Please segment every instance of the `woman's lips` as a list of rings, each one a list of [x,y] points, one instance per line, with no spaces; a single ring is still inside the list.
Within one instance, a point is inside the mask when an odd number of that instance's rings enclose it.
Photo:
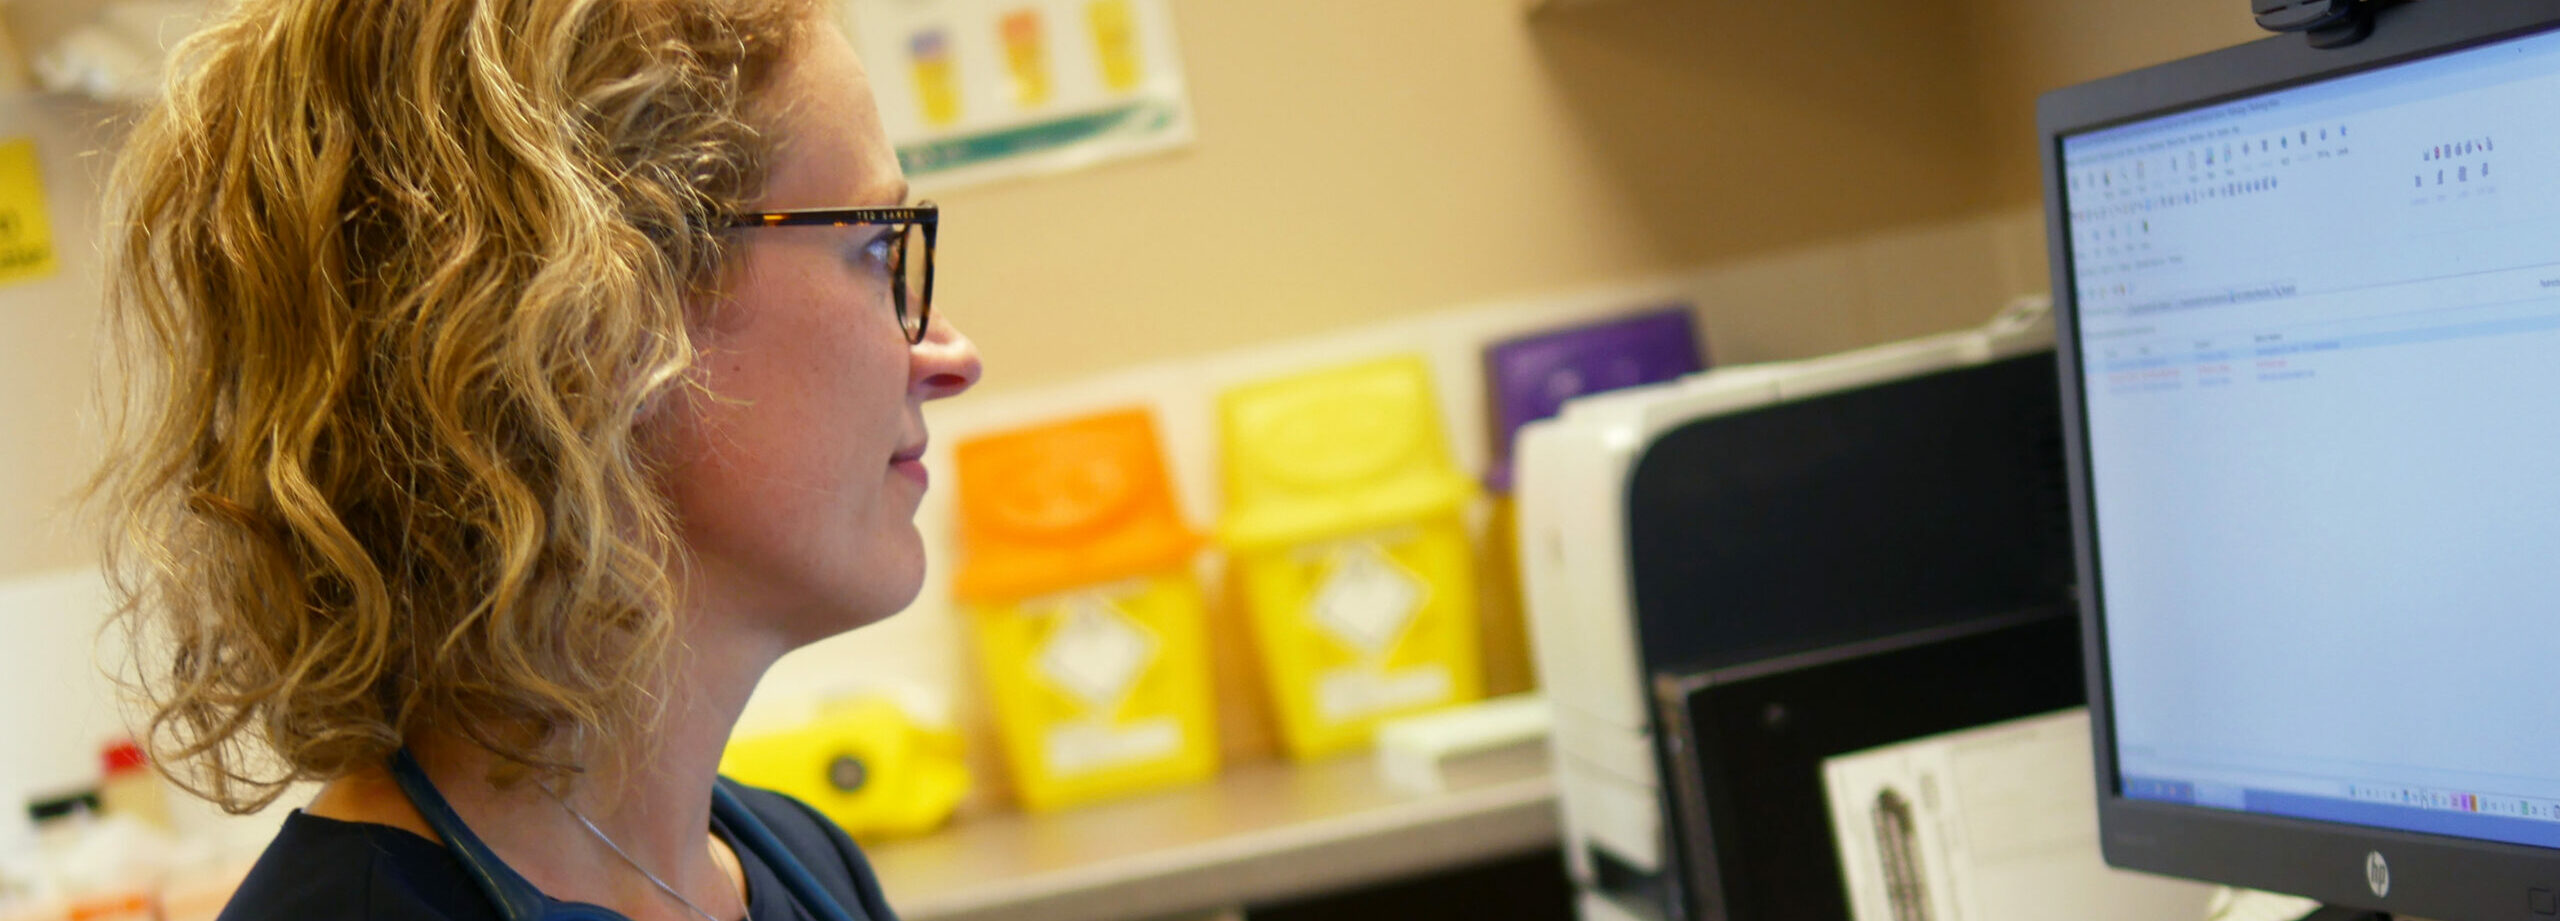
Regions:
[[[913,480],[920,486],[929,485],[930,475],[922,460],[926,447],[926,443],[920,442],[911,447],[900,451],[892,456],[890,465],[896,472]]]

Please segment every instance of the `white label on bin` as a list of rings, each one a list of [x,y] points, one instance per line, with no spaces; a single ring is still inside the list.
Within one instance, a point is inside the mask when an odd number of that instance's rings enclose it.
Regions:
[[[1172,717],[1159,717],[1117,727],[1098,723],[1073,723],[1054,727],[1044,736],[1045,758],[1051,772],[1057,775],[1072,775],[1161,759],[1177,754],[1181,748],[1182,734],[1179,724]]]
[[[1101,596],[1081,595],[1063,601],[1063,622],[1047,639],[1036,656],[1038,673],[1053,685],[1077,697],[1096,713],[1106,715],[1118,706],[1156,657],[1158,642],[1154,636]]]
[[[1412,622],[1427,594],[1428,585],[1390,558],[1377,543],[1364,541],[1341,544],[1333,555],[1329,572],[1309,604],[1314,623],[1373,660],[1384,657]]]
[[[1447,700],[1451,694],[1452,680],[1446,667],[1425,666],[1388,673],[1381,673],[1357,667],[1338,669],[1322,676],[1318,682],[1316,703],[1319,717],[1329,723],[1345,722],[1399,709],[1429,705]]]

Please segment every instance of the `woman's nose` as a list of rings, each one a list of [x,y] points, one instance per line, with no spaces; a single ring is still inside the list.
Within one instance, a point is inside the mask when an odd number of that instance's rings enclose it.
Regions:
[[[951,322],[934,322],[924,340],[911,346],[911,389],[923,400],[935,400],[959,395],[974,386],[982,375],[983,366],[976,345]]]

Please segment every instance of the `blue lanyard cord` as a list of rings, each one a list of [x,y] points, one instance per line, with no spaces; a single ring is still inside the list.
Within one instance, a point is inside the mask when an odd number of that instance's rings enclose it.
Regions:
[[[448,850],[460,863],[506,921],[542,921],[548,913],[547,899],[536,888],[496,857],[468,827],[438,791],[404,745],[392,758],[393,775],[428,825],[444,840]]]
[[[429,826],[436,832],[504,921],[629,921],[623,916],[600,907],[573,903],[554,903],[490,851],[444,799],[404,746],[392,758],[392,774]],[[841,906],[775,836],[722,782],[714,783],[713,811],[743,848],[773,871],[793,898],[821,921],[853,921]]]

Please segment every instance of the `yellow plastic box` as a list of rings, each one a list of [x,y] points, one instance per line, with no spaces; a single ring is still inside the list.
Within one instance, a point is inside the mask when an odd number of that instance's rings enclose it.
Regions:
[[[888,697],[866,696],[828,703],[812,723],[792,730],[760,734],[732,740],[724,752],[720,771],[744,783],[775,789],[805,801],[858,838],[868,841],[922,834],[938,828],[951,815],[971,784],[957,731],[920,724]]]
[[[1315,759],[1366,744],[1383,720],[1478,698],[1482,694],[1475,569],[1462,516],[1478,487],[1452,464],[1427,365],[1419,356],[1401,356],[1249,385],[1223,394],[1220,407],[1229,513],[1219,532],[1241,582],[1286,747],[1296,759]]]
[[[992,700],[1007,767],[1023,806],[1042,811],[1204,779],[1217,772],[1218,756],[1204,604],[1189,567],[1203,539],[1182,522],[1165,473],[1152,420],[1144,410],[1127,410],[981,438],[959,446],[961,567],[954,595],[967,608],[980,668]]]

